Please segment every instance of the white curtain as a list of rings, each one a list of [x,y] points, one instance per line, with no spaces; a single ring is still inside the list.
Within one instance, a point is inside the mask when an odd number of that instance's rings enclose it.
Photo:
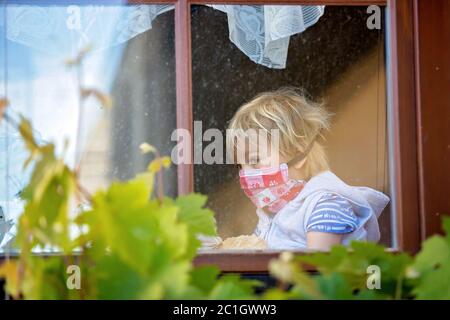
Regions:
[[[7,5],[7,37],[11,40],[41,50],[50,54],[60,53],[65,51],[73,53],[89,43],[93,45],[98,49],[122,43],[137,35],[150,29],[153,21],[158,15],[173,9],[173,5],[108,6],[104,5],[86,6],[49,6]],[[286,63],[290,36],[302,32],[307,28],[317,22],[324,12],[324,6],[280,5],[209,5],[227,14],[230,40],[246,55],[254,62],[270,68],[286,68]],[[4,20],[4,10],[0,12],[0,25]]]
[[[303,32],[307,28],[317,22],[324,12],[324,6],[278,5],[212,5],[212,7],[227,14],[230,40],[245,54],[253,61],[267,67],[281,69],[286,67],[286,63],[290,37],[295,34]]]

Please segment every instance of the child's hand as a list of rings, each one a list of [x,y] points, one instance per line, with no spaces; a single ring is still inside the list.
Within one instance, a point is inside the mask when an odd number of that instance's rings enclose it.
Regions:
[[[341,244],[342,238],[343,236],[340,234],[321,232],[314,232],[312,231],[307,233],[307,248],[313,250],[327,251],[331,249],[332,246],[336,245]]]

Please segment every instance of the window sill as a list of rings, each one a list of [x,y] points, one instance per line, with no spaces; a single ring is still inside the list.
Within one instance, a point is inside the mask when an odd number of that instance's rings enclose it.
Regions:
[[[268,266],[270,261],[277,258],[282,251],[278,250],[263,249],[253,250],[255,249],[222,250],[214,249],[212,250],[200,250],[193,261],[194,266],[197,267],[209,265],[214,265],[218,267],[222,273],[238,273],[261,274],[268,274]],[[0,264],[6,260],[7,256],[11,259],[18,259],[19,255],[19,251],[7,254],[0,252]],[[37,256],[48,257],[62,255],[57,252],[44,252],[42,253],[33,253]],[[316,271],[315,267],[309,265],[303,264],[303,269],[309,272]],[[311,251],[304,250],[302,251],[289,251],[296,255],[303,255],[311,253]],[[386,251],[396,253],[398,250],[387,247]],[[78,253],[74,252],[75,257],[80,254]]]
[[[276,259],[282,251],[278,250],[263,249],[257,250],[250,250],[240,249],[238,250],[200,250],[195,258],[193,262],[194,266],[216,265],[223,273],[238,273],[267,274],[269,262],[273,259]],[[289,251],[296,255],[303,255],[311,253],[311,251],[306,250]],[[316,271],[316,268],[307,264],[303,264],[303,269],[308,272]],[[391,248],[387,248],[386,251],[396,253],[398,250]]]
[[[270,261],[277,258],[281,252],[280,250],[261,249],[259,250],[245,249],[233,250],[200,250],[194,260],[194,266],[215,265],[224,273],[260,273],[264,274],[268,273],[268,266]],[[308,254],[308,251],[290,251],[296,255]],[[304,266],[305,270],[313,272],[314,268],[309,266]]]

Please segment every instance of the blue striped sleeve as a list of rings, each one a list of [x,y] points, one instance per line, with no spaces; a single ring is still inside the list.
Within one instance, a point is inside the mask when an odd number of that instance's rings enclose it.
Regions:
[[[340,196],[335,194],[326,194],[318,202],[308,220],[307,226],[306,228],[307,232],[313,231],[318,232],[323,232],[341,234],[350,233],[357,229],[357,218],[354,213],[351,205],[347,200]]]

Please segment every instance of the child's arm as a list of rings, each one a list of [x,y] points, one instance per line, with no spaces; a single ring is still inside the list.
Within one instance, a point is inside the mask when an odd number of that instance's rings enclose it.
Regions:
[[[357,227],[358,222],[351,205],[346,199],[336,194],[330,193],[325,193],[315,206],[306,224],[307,244],[307,249],[318,250],[329,250],[332,246],[340,244],[346,234],[353,232]]]
[[[343,235],[341,234],[321,232],[308,232],[307,235],[307,247],[308,249],[317,250],[329,250],[332,246],[340,244],[342,240]]]

